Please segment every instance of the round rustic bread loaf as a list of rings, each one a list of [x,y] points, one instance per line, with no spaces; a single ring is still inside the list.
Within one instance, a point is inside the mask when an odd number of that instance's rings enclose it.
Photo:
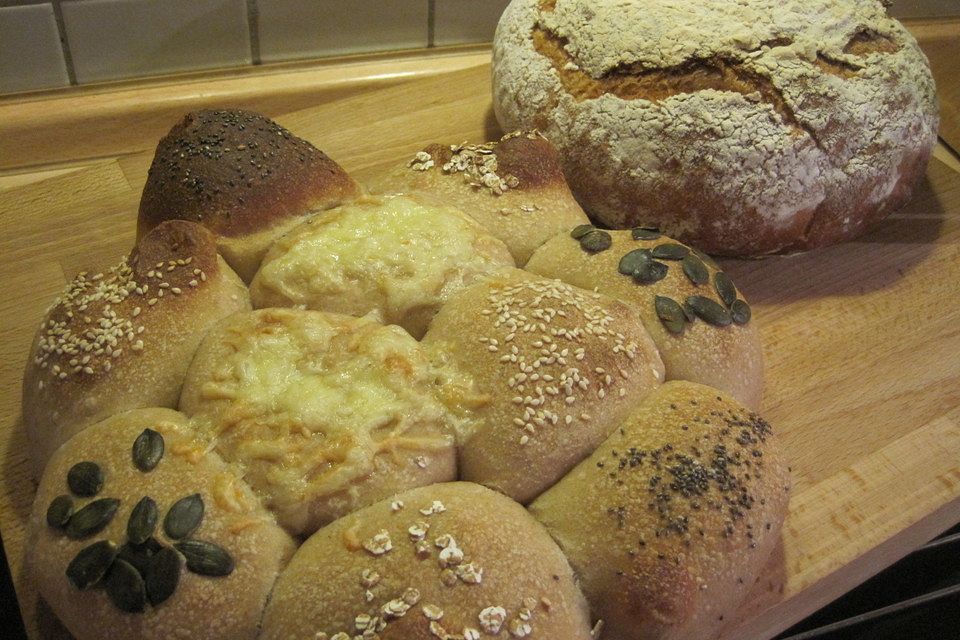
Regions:
[[[275,579],[295,549],[294,541],[284,532],[237,473],[203,442],[195,440],[193,429],[184,416],[170,409],[141,409],[115,415],[77,434],[55,453],[41,478],[29,524],[28,562],[40,593],[77,640],[168,640],[172,638],[235,640],[257,638],[262,612]]]
[[[490,637],[565,640],[588,640],[591,636],[586,605],[566,561],[548,534],[520,505],[497,493],[470,483],[449,483],[414,489],[349,515],[318,531],[301,547],[278,580],[263,619],[262,640],[345,640],[370,637],[385,640],[431,640],[442,639],[479,640]]]
[[[264,498],[267,506],[276,513],[281,524],[296,535],[307,535],[336,518],[407,488],[456,479],[454,432],[458,418],[442,401],[436,383],[442,379],[417,342],[399,327],[382,325],[367,319],[294,309],[269,309],[231,316],[210,331],[198,350],[187,375],[180,406],[214,442],[226,460],[243,464],[246,479]]]
[[[530,506],[531,514],[544,523],[573,566],[596,619],[603,619],[605,635],[618,640],[676,640],[708,637],[735,608],[755,582],[777,539],[785,516],[790,480],[788,470],[767,422],[726,395],[708,387],[688,382],[668,382],[648,396],[637,410],[596,451]]]
[[[460,478],[486,485],[524,503],[541,493],[592,451],[663,378],[663,363],[633,308],[610,298],[515,269],[477,284],[452,297],[435,318],[423,342],[473,380],[480,399],[471,409],[472,423],[461,435],[459,446]]]
[[[24,376],[22,402],[23,419],[35,476],[39,477],[49,456],[75,433],[102,419],[125,410],[143,407],[176,407],[187,366],[207,329],[221,318],[251,307],[247,289],[236,275],[216,253],[214,234],[191,222],[169,220],[144,236],[130,256],[104,274],[80,273],[49,309],[36,335]]]
[[[187,114],[158,144],[141,198],[138,221],[138,238],[143,236],[163,220],[178,219],[199,222],[219,235],[219,251],[245,282],[249,282],[272,241],[313,213],[339,204],[358,195],[361,189],[339,165],[313,146],[262,115],[240,110],[202,110]]]
[[[433,144],[416,153],[410,161],[380,177],[370,188],[375,192],[419,192],[433,195],[443,202],[458,208],[478,222],[490,233],[506,244],[518,266],[523,266],[534,250],[556,232],[588,221],[585,214],[574,198],[563,175],[559,156],[554,146],[539,133],[517,131],[505,135],[499,141],[476,145],[466,143],[449,145]]]
[[[913,37],[888,14],[879,0],[707,0],[690,4],[666,0],[514,0],[503,14],[495,38],[493,67],[494,107],[503,129],[538,128],[559,148],[572,190],[594,219],[615,229],[650,224],[709,253],[750,256],[807,249],[855,237],[905,202],[923,174],[938,128],[934,83],[925,58]]]
[[[394,195],[379,197],[365,197],[315,216],[273,243],[251,285],[251,297],[256,308],[300,306],[323,311],[361,316],[371,313],[382,322],[400,325],[419,339],[442,303],[456,291],[487,274],[514,263],[504,244],[458,210],[416,196]]]
[[[555,236],[534,253],[527,266],[530,271],[547,277],[556,278],[585,289],[594,290],[632,305],[639,311],[639,317],[655,343],[665,366],[667,380],[689,380],[709,385],[725,391],[753,409],[760,408],[763,385],[763,357],[759,329],[751,319],[752,311],[733,283],[710,258],[651,229],[605,231],[586,226]]]

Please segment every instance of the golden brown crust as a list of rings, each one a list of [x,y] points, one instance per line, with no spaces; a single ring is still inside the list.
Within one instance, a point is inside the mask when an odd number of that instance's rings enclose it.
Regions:
[[[593,454],[530,506],[531,514],[544,523],[565,552],[579,578],[595,618],[603,619],[605,631],[619,639],[655,638],[660,640],[707,637],[743,598],[764,565],[778,537],[787,507],[790,476],[769,424],[728,396],[706,386],[685,382],[669,382],[650,394],[633,414]]]
[[[659,318],[655,305],[657,296],[667,297],[681,304],[694,295],[707,298],[727,308],[716,292],[717,267],[710,259],[663,235],[651,240],[634,239],[631,230],[607,231],[611,239],[611,248],[597,252],[585,251],[569,232],[557,234],[533,255],[526,268],[543,276],[559,278],[581,288],[597,291],[632,305],[639,311],[641,320],[656,344],[665,365],[667,380],[689,380],[716,387],[729,393],[753,409],[759,408],[762,399],[763,377],[762,347],[756,320],[751,320],[743,325],[732,322],[727,326],[715,326],[698,318],[692,322],[684,322],[680,333],[672,333]],[[664,259],[656,260],[667,267],[666,276],[660,281],[640,285],[635,278],[620,272],[620,263],[624,255],[635,250],[653,250],[658,245],[678,244],[702,263],[710,280],[697,286],[684,272],[682,261]],[[742,292],[736,291],[738,299],[743,300]]]
[[[295,639],[339,640],[361,634],[371,628],[383,640],[431,640],[454,637],[471,640],[493,637],[562,640],[587,640],[590,636],[587,609],[566,561],[546,532],[518,504],[490,490],[468,483],[452,483],[414,489],[340,519],[316,533],[301,548],[279,579],[264,617],[263,640]]]
[[[216,254],[214,234],[195,224],[178,220],[163,223],[142,239],[129,257],[105,274],[79,274],[48,311],[36,336],[24,376],[22,404],[23,417],[37,478],[51,453],[74,434],[89,425],[121,411],[146,406],[175,407],[189,362],[208,327],[223,317],[250,308],[249,295],[241,281]]]
[[[613,299],[515,269],[467,289],[443,307],[424,338],[424,344],[440,354],[474,381],[477,400],[473,412],[474,422],[460,438],[460,477],[495,489],[523,503],[542,492],[594,449],[644,395],[658,386],[663,378],[663,366],[654,346],[632,308]]]
[[[517,131],[503,136],[499,141],[478,145],[429,145],[415,155],[411,161],[379,178],[372,188],[378,191],[422,192],[460,209],[505,243],[519,266],[523,266],[532,252],[556,231],[587,222],[586,216],[571,193],[561,168],[559,155],[553,145],[538,133]],[[495,178],[484,178],[492,173]]]
[[[308,142],[297,137],[262,115],[239,110],[202,110],[188,114],[159,142],[141,199],[138,222],[138,238],[165,220],[179,219],[197,222],[217,233],[228,248],[224,256],[245,280],[249,281],[270,241],[309,213],[334,206],[359,194],[359,187],[338,164]]]
[[[210,332],[191,363],[180,404],[181,409],[197,421],[225,459],[245,466],[245,478],[262,495],[283,526],[296,535],[307,535],[338,517],[407,488],[456,478],[454,436],[456,417],[436,396],[438,375],[415,340],[398,327],[381,325],[368,319],[294,309],[265,309],[228,318]]]
[[[195,437],[192,427],[183,415],[168,409],[140,409],[114,416],[76,435],[55,454],[41,479],[30,520],[28,562],[41,594],[77,640],[92,640],[108,637],[120,640],[166,640],[177,636],[211,640],[255,639],[262,611],[276,577],[294,550],[294,543],[237,474]],[[188,537],[219,545],[232,557],[235,567],[227,577],[207,577],[181,568],[179,582],[170,598],[156,606],[147,605],[143,613],[123,613],[112,604],[102,586],[81,590],[72,585],[64,572],[80,550],[100,540],[109,540],[119,547],[128,542],[126,528],[133,507],[146,495],[155,500],[160,518],[153,538],[166,547],[176,542],[165,534],[163,520],[174,501],[199,493],[205,509],[198,528]],[[55,496],[69,494],[77,509],[99,498],[119,498],[119,507],[109,524],[101,532],[75,540],[47,524],[46,512]],[[83,461],[95,462],[104,473],[104,484],[97,496],[86,498],[72,495],[65,478],[73,465]],[[141,472],[132,462],[133,441],[147,428],[157,431],[164,439],[164,455],[150,473]]]

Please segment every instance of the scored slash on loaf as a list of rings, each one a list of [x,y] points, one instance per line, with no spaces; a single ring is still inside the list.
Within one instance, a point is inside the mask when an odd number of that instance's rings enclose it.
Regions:
[[[731,578],[753,584],[780,529],[789,481],[769,426],[751,410],[760,404],[762,373],[757,325],[742,294],[710,258],[648,226],[613,232],[591,225],[565,185],[554,146],[537,132],[511,132],[494,143],[430,145],[378,182],[379,195],[369,195],[323,153],[261,116],[238,110],[190,113],[160,144],[141,204],[138,248],[106,275],[80,275],[52,307],[35,340],[24,380],[24,425],[41,480],[30,521],[30,571],[51,608],[79,640],[304,638],[310,640],[481,640],[492,637],[596,640],[604,623],[618,640],[683,637],[697,629],[708,633],[743,594]],[[609,543],[600,551],[582,545],[593,534]],[[614,457],[622,474],[609,476]]]

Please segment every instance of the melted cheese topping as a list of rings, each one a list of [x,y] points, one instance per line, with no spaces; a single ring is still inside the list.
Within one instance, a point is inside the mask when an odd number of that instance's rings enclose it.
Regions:
[[[271,502],[283,524],[298,532],[309,525],[311,503],[332,499],[353,502],[362,491],[363,482],[382,465],[394,465],[396,474],[415,467],[417,458],[451,449],[454,417],[435,397],[433,385],[438,376],[413,339],[397,326],[383,326],[366,319],[355,319],[312,312],[270,309],[241,317],[220,336],[233,354],[215,365],[208,379],[201,383],[201,411],[208,419],[223,457],[246,465],[246,479]]]
[[[252,284],[251,293],[257,307],[303,305],[308,308],[357,315],[375,312],[383,321],[403,326],[417,336],[422,335],[427,321],[451,294],[477,278],[503,266],[512,266],[513,262],[505,246],[457,210],[429,205],[407,196],[391,196],[383,198],[367,198],[319,215],[279,240],[269,252]]]

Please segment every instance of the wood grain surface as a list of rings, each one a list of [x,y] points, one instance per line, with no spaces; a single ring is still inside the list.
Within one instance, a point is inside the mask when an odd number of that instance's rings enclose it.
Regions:
[[[781,543],[747,603],[725,629],[722,638],[769,638],[960,520],[960,165],[946,147],[940,147],[912,201],[859,241],[796,256],[752,261],[722,261],[751,302],[763,335],[767,372],[763,413],[782,436],[793,469],[795,489]],[[23,565],[24,529],[33,495],[20,416],[20,382],[33,331],[56,293],[79,270],[109,266],[132,247],[137,204],[157,135],[146,146],[138,133],[128,148],[116,140],[91,156],[75,141],[58,156],[46,136],[31,140],[27,157],[37,161],[19,165],[5,157],[6,174],[0,176],[0,317],[0,529],[30,636],[52,638],[65,636],[39,600]],[[384,82],[373,66],[366,81],[329,85],[309,108],[284,110],[280,98],[272,102],[278,121],[323,149],[363,182],[429,142],[481,141],[500,135],[490,107],[488,65],[482,56],[451,67]],[[144,114],[134,109],[129,115],[114,109],[114,128],[135,130]],[[148,117],[152,130],[168,128],[177,117],[167,119]],[[82,136],[82,123],[73,123],[75,136]]]

